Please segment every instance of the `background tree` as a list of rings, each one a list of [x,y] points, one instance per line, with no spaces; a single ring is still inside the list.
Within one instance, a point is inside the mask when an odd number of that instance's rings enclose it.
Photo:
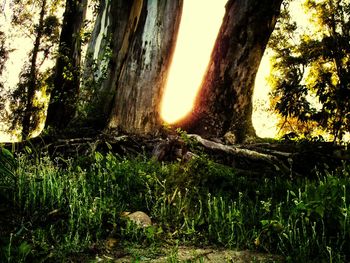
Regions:
[[[31,132],[35,130],[42,121],[45,109],[46,101],[42,101],[45,97],[49,72],[41,70],[42,65],[51,58],[52,52],[58,37],[58,30],[59,20],[56,15],[59,0],[43,0],[39,1],[31,0],[26,1],[13,1],[13,13],[12,24],[14,28],[18,28],[24,34],[33,40],[33,47],[29,55],[29,61],[24,64],[17,87],[12,94],[12,104],[13,120],[12,129],[21,129],[22,139],[28,138]]]
[[[336,0],[328,0],[318,1],[308,0],[305,4],[306,12],[311,14],[310,20],[313,26],[309,28],[308,32],[298,36],[297,25],[291,21],[284,20],[285,25],[278,27],[270,45],[275,50],[273,83],[274,87],[273,98],[276,110],[286,119],[291,118],[296,118],[301,122],[313,122],[322,127],[332,135],[335,141],[341,141],[345,132],[350,130],[350,37],[349,33],[350,27],[350,5],[348,1]],[[286,39],[288,35],[295,37]],[[289,40],[293,38],[294,42]]]
[[[67,125],[74,116],[76,108],[79,89],[80,85],[81,49],[81,35],[86,15],[88,0],[67,0],[63,17],[63,21],[61,30],[59,48],[56,63],[53,84],[54,84],[47,113],[46,125],[50,125],[58,129],[66,127]]]
[[[226,6],[226,11],[220,31],[214,47],[208,67],[202,82],[200,90],[195,102],[194,108],[192,114],[177,124],[189,131],[200,134],[206,137],[220,137],[229,132],[234,136],[233,140],[237,142],[244,142],[247,138],[256,136],[252,123],[252,98],[255,78],[258,68],[269,38],[273,30],[279,14],[280,7],[282,0],[235,0],[229,0]]]
[[[31,125],[31,120],[35,115],[34,111],[35,111],[34,99],[37,88],[38,83],[37,82],[37,63],[38,55],[44,31],[44,19],[46,11],[46,7],[47,1],[43,0],[41,4],[41,10],[39,16],[39,21],[36,28],[36,35],[34,45],[31,56],[30,60],[30,64],[28,69],[27,76],[28,77],[26,85],[27,85],[26,89],[26,106],[24,110],[24,113],[22,121],[22,139],[26,139],[29,135],[32,128]]]
[[[9,119],[9,114],[7,109],[6,108],[7,98],[8,94],[4,89],[4,82],[3,84],[4,79],[2,78],[4,70],[5,70],[5,64],[9,57],[10,52],[12,51],[6,42],[6,34],[2,31],[0,26],[0,120],[1,124],[0,127],[0,131],[4,129],[4,127],[3,127],[5,123],[8,123]]]

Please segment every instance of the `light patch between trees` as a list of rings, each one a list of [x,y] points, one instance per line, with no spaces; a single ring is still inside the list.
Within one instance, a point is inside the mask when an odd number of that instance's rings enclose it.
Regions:
[[[188,114],[191,109],[209,61],[212,50],[220,28],[225,11],[226,0],[205,1],[201,0],[186,0],[184,4],[177,43],[173,61],[171,66],[165,91],[162,101],[162,108],[161,113],[162,117],[166,122],[171,123],[175,122]]]

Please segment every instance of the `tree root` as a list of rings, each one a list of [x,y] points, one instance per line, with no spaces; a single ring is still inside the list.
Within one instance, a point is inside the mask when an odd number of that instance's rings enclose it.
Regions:
[[[271,154],[261,153],[257,151],[241,148],[234,146],[225,145],[205,139],[200,136],[195,134],[190,134],[192,135],[187,135],[191,138],[193,138],[204,147],[211,150],[224,152],[224,153],[253,161],[261,161],[267,163],[274,168],[277,172],[281,172],[286,175],[289,175],[291,172],[290,168],[288,167],[280,160],[275,156]],[[278,153],[279,155],[288,156],[289,158],[289,154],[284,155],[283,153]]]

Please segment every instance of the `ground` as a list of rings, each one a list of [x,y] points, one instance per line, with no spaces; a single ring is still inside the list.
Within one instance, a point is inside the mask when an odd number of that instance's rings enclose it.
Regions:
[[[214,263],[223,262],[234,262],[238,263],[249,262],[281,262],[282,258],[278,256],[270,255],[263,253],[259,253],[246,250],[242,251],[231,250],[217,247],[169,246],[170,245],[145,248],[138,248],[133,246],[121,248],[117,240],[111,238],[97,243],[90,251],[71,255],[68,262],[113,262],[117,263],[140,262],[151,262],[155,263],[170,262],[210,262]],[[22,216],[15,212],[2,201],[0,204],[0,231],[1,243],[5,239],[21,229]]]

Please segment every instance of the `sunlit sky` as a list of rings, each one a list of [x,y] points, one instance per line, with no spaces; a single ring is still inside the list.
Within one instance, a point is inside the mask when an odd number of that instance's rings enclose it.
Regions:
[[[171,123],[185,116],[191,109],[193,105],[194,98],[197,92],[205,71],[208,64],[211,52],[220,27],[225,10],[225,5],[228,0],[185,0],[184,3],[180,27],[173,61],[171,66],[167,84],[163,100],[161,114],[165,121]]]
[[[207,66],[214,43],[221,25],[227,0],[184,0],[184,5],[181,23],[175,53],[162,103],[162,116],[165,121],[171,123],[187,114],[191,109],[193,105],[193,101],[195,97]],[[27,55],[32,45],[32,40],[28,39],[22,39],[19,41],[13,41],[10,46],[16,50],[11,55],[12,59],[6,64],[7,68],[5,73],[6,85],[8,87],[14,86],[17,81],[21,66]],[[254,99],[255,103],[260,105],[264,108],[269,108],[269,97],[268,99],[269,88],[266,79],[270,72],[270,55],[264,55],[256,80],[254,95]],[[274,137],[276,134],[276,128],[277,118],[270,113],[265,111],[258,110],[253,113],[253,122],[258,135],[262,137]],[[306,16],[301,13],[301,5],[304,0],[296,0],[291,4],[292,14],[298,17],[299,24],[305,24]],[[11,16],[10,7],[6,6],[7,17],[0,13],[0,23],[4,26],[9,25]],[[8,141],[9,137],[6,138],[0,134],[0,141]]]

